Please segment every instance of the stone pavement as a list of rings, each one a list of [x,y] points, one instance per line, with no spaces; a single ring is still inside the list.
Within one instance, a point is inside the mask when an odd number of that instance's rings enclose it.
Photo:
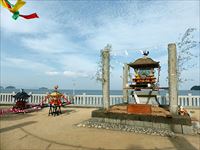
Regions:
[[[8,115],[1,117],[0,128],[0,150],[23,150],[27,149],[36,150],[49,150],[67,149],[71,150],[104,149],[126,149],[133,150],[137,149],[144,150],[152,150],[156,149],[167,150],[200,150],[200,136],[198,135],[193,136],[189,135],[178,135],[174,138],[157,136],[142,134],[138,134],[130,132],[115,131],[103,129],[87,128],[80,128],[75,125],[81,122],[90,118],[91,114],[92,108],[62,108],[63,114],[55,117],[51,116],[48,116],[48,107],[39,111],[26,114],[18,114]]]

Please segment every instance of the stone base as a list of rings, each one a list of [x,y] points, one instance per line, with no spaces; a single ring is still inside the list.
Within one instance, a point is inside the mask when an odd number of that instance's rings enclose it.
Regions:
[[[141,114],[137,114],[119,113],[109,112],[102,110],[104,109],[98,109],[100,110],[96,110],[92,111],[92,117],[95,118],[103,119],[104,122],[111,123],[116,123],[120,124],[136,126],[143,127],[149,127],[162,129],[166,129],[172,131],[176,133],[189,134],[194,134],[192,126],[190,117],[188,116],[173,116],[169,118],[168,117],[158,116],[149,115]]]
[[[75,125],[78,127],[82,127],[102,129],[118,131],[125,132],[129,132],[143,134],[154,135],[163,136],[174,137],[176,136],[173,131],[166,129],[168,128],[163,128],[151,127],[151,122],[149,125],[149,122],[144,123],[140,122],[141,121],[135,121],[133,124],[133,121],[128,121],[122,120],[122,121],[114,119],[100,118],[94,118],[94,117],[92,118],[84,121]],[[148,125],[146,126],[148,127],[144,127],[143,124]],[[139,123],[143,123],[141,124]]]

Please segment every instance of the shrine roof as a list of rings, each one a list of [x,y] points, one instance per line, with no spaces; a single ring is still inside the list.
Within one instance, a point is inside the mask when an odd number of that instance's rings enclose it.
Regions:
[[[129,63],[128,65],[133,68],[138,68],[151,67],[156,68],[160,67],[159,62],[157,62],[150,58],[146,56],[143,57],[138,59],[133,62]]]
[[[31,96],[29,95],[25,92],[24,92],[23,88],[22,91],[17,93],[17,94],[13,96],[15,99],[20,99],[24,100],[29,98]]]

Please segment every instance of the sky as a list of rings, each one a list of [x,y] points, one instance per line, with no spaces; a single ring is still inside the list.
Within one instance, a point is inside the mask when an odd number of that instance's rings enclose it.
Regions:
[[[30,14],[35,12],[39,15],[38,19],[27,20],[20,18],[13,20],[10,12],[4,8],[0,7],[0,17],[1,45],[0,50],[1,58],[0,62],[1,68],[0,72],[1,86],[5,87],[11,85],[17,88],[38,88],[43,87],[52,88],[57,85],[62,89],[101,89],[101,83],[95,80],[95,76],[100,60],[100,51],[108,44],[112,45],[111,52],[111,75],[110,88],[113,90],[122,90],[122,84],[123,64],[132,62],[138,58],[143,57],[139,50],[147,50],[150,52],[149,57],[160,62],[161,67],[160,82],[160,86],[168,86],[167,78],[168,72],[168,59],[167,48],[169,43],[178,43],[188,28],[194,28],[196,29],[192,34],[193,39],[199,43],[200,23],[199,17],[200,9],[200,2],[195,0],[186,0],[152,1],[148,0],[138,1],[89,1],[83,0],[77,1],[61,0],[26,0],[27,4],[20,9],[20,14]],[[179,85],[179,89],[189,90],[193,85],[200,85],[200,71],[199,66],[200,52],[199,44],[194,48],[190,49],[191,54],[197,55],[185,65],[195,64],[195,67],[190,67],[182,73],[184,78],[193,79]],[[14,4],[16,0],[9,1]]]

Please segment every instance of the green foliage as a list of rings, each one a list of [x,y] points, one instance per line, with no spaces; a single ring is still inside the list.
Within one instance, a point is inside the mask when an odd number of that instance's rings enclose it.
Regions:
[[[6,89],[15,89],[15,87],[13,86],[7,86]]]
[[[189,90],[200,90],[200,86],[194,86]]]
[[[102,79],[102,75],[103,61],[104,60],[106,56],[105,53],[102,52],[108,50],[110,54],[111,49],[111,45],[108,44],[105,48],[100,51],[100,59],[98,63],[96,64],[98,65],[97,70],[95,74],[95,77],[94,77],[97,82],[101,82],[105,81]],[[111,68],[112,68],[111,64],[110,67]]]
[[[95,80],[98,82],[102,82],[102,66],[103,68],[102,60],[103,56],[102,51],[104,50],[101,50],[100,53],[100,59],[98,63],[97,61],[97,66],[98,64],[97,69],[97,70],[95,74]]]

